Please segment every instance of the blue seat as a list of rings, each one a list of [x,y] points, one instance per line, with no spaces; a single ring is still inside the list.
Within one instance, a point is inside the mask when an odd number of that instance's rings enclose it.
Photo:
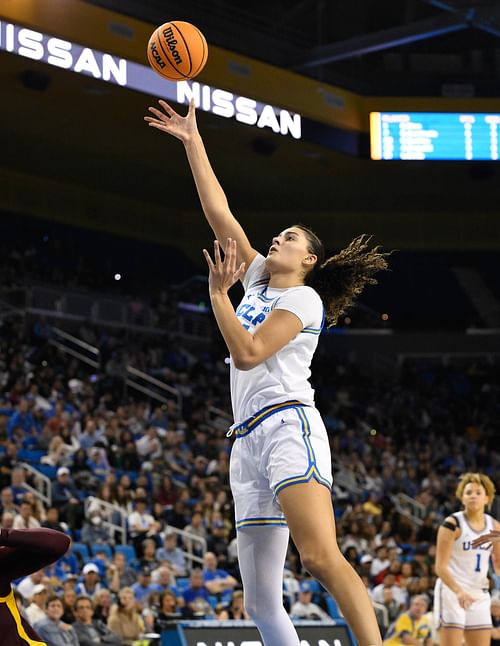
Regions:
[[[88,548],[86,544],[77,542],[72,542],[72,550],[75,555],[81,559],[81,562],[85,563],[90,557],[90,553]]]
[[[120,552],[124,554],[126,561],[130,563],[136,560],[136,554],[134,548],[130,545],[125,544],[125,545],[119,544],[114,547],[115,552]]]
[[[42,456],[46,455],[46,451],[41,450],[20,449],[17,454],[18,458],[29,463],[39,463]]]
[[[105,554],[108,558],[112,558],[113,552],[110,546],[106,544],[95,544],[91,546],[91,551],[94,556],[99,552],[104,552]]]
[[[37,464],[36,466],[36,470],[52,480],[55,480],[56,478],[57,471],[57,467],[45,464]]]

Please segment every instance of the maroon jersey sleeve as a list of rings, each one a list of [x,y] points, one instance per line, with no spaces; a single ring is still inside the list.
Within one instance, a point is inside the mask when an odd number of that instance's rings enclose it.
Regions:
[[[58,560],[68,549],[71,541],[69,537],[61,532],[45,528],[12,530],[3,528],[0,532],[0,595],[9,594],[11,581],[30,574]]]

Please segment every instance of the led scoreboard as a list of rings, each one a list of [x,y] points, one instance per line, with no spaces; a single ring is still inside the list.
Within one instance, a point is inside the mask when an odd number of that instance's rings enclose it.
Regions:
[[[414,112],[402,113],[370,112],[370,132],[371,158],[375,160],[484,160],[495,161],[499,159],[500,114],[478,113],[448,113]]]

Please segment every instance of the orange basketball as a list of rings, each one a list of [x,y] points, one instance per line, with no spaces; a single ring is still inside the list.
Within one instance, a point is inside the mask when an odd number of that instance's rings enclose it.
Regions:
[[[150,37],[147,49],[148,62],[153,69],[164,78],[175,81],[191,79],[198,75],[206,64],[208,53],[208,47],[205,37],[197,27],[190,23],[182,21],[170,21],[158,27]]]

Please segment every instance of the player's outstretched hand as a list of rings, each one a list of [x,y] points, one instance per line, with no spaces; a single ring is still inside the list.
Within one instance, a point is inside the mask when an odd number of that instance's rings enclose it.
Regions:
[[[214,260],[213,262],[207,250],[203,248],[203,252],[209,268],[209,290],[212,295],[216,293],[226,294],[232,285],[233,285],[245,274],[245,265],[244,261],[236,270],[236,261],[237,245],[236,240],[229,238],[227,240],[224,259],[221,258],[219,241],[214,240]]]
[[[190,102],[187,115],[183,117],[176,112],[165,100],[158,100],[162,110],[152,107],[147,108],[153,116],[145,116],[144,119],[148,125],[157,129],[168,133],[179,139],[186,144],[192,136],[198,133],[196,120],[194,98]]]
[[[472,548],[476,548],[486,544],[500,543],[500,530],[491,530],[490,532],[482,535],[472,541]]]

